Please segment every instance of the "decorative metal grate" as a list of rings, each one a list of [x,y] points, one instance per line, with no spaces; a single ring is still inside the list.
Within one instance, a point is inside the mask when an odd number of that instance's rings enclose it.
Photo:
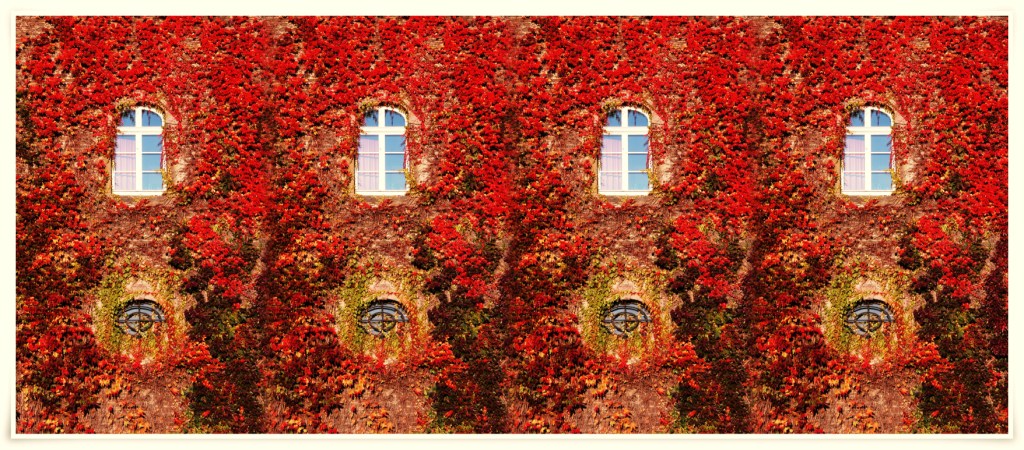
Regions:
[[[134,300],[127,303],[116,321],[116,326],[121,332],[134,337],[141,337],[143,334],[152,329],[154,323],[166,321],[161,306],[152,300]]]
[[[884,324],[893,322],[892,314],[887,304],[879,300],[865,300],[859,302],[852,307],[845,320],[846,326],[854,333],[861,336],[870,337],[880,330]]]
[[[627,337],[635,331],[643,323],[651,322],[650,314],[642,302],[635,300],[621,300],[614,303],[607,312],[602,322],[605,328],[612,334],[620,336]]]
[[[366,332],[375,336],[383,337],[397,326],[398,323],[408,322],[408,316],[403,306],[398,301],[389,299],[372,301],[364,313],[359,322]]]

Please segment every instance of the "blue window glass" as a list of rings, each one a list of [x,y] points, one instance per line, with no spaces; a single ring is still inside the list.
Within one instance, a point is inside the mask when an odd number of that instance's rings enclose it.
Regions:
[[[628,165],[627,170],[632,171],[638,171],[647,169],[647,154],[628,154]]]
[[[385,126],[406,126],[405,118],[399,113],[395,111],[389,110],[385,110]]]
[[[648,150],[648,136],[644,135],[628,135],[628,142],[629,146],[628,151],[630,153],[639,153],[641,152],[646,153]]]
[[[883,112],[876,110],[871,110],[871,126],[892,127],[892,122],[891,117],[887,114]]]
[[[849,126],[860,127],[864,126],[865,123],[864,118],[863,110],[859,110],[851,114]]]
[[[628,115],[628,126],[648,126],[649,122],[647,116],[639,111],[633,110],[629,110]]]
[[[142,152],[162,152],[162,136],[158,135],[142,135]]]
[[[374,109],[374,110],[366,112],[364,116],[364,122],[363,126],[370,127],[375,127],[379,126],[378,110]]]
[[[616,111],[609,113],[606,126],[615,127],[622,126],[621,116],[621,112],[617,109]]]
[[[891,135],[871,135],[871,141],[872,153],[887,153],[891,151]]]
[[[401,135],[385,135],[385,152],[391,153],[394,152],[396,153],[405,151],[405,136]]]
[[[154,112],[147,110],[142,110],[142,126],[162,126],[162,121],[159,115]]]
[[[121,117],[120,126],[127,127],[135,127],[135,110],[124,112]]]
[[[892,179],[891,174],[886,172],[878,173],[873,172],[871,178],[871,190],[892,190]]]
[[[162,176],[160,173],[142,173],[142,190],[159,190],[163,189]]]
[[[404,169],[404,154],[385,154],[385,171],[398,171]]]
[[[890,163],[891,158],[889,153],[881,154],[874,154],[874,152],[871,156],[871,165],[872,171],[886,170],[891,168]]]
[[[406,189],[406,181],[404,173],[385,173],[385,190],[402,190]]]
[[[142,154],[142,171],[155,171],[161,169],[161,154]]]
[[[649,190],[649,184],[648,175],[645,173],[628,173],[628,190]]]

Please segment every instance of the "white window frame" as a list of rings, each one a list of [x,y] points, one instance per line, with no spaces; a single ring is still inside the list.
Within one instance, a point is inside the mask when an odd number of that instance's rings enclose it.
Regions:
[[[602,136],[601,150],[598,162],[598,193],[607,196],[645,196],[651,192],[650,132],[651,114],[638,108],[626,106],[617,108],[621,118],[621,126],[605,126],[603,136],[619,136],[621,140],[621,183],[618,189],[602,189],[601,174],[610,172],[604,171],[601,162],[602,157],[606,154]],[[628,166],[628,158],[629,152],[628,135],[642,135],[648,137],[647,161],[648,189],[634,190],[629,189]],[[631,110],[641,113],[647,118],[648,126],[628,126],[628,115]],[[607,125],[607,115],[604,121]]]
[[[155,109],[144,107],[135,107],[130,110],[134,114],[136,126],[117,126],[117,136],[133,136],[135,140],[135,166],[134,170],[135,180],[134,189],[124,190],[116,190],[115,185],[116,152],[111,164],[111,188],[113,194],[124,196],[160,196],[166,191],[166,180],[162,180],[161,189],[157,190],[147,190],[142,188],[142,163],[143,158],[142,135],[161,135],[161,167],[160,172],[163,179],[166,163],[164,156],[164,127],[166,123],[166,117]],[[156,114],[161,120],[161,126],[142,126],[142,111],[146,111]],[[120,125],[122,114],[116,117]]]
[[[377,175],[377,185],[375,189],[360,189],[358,180],[359,172],[375,172],[371,170],[362,170],[359,166],[359,150],[357,146],[355,162],[355,193],[359,195],[372,196],[402,196],[408,192],[408,179],[406,175],[406,183],[403,189],[386,190],[385,169],[386,165],[385,161],[386,135],[402,135],[404,139],[409,121],[407,114],[396,108],[384,106],[373,109],[378,118],[378,126],[373,127],[365,126],[360,126],[360,136],[377,136],[378,147],[377,151],[378,163],[375,171]],[[401,115],[406,125],[402,126],[385,126],[385,111],[390,111]],[[403,151],[403,174],[408,175],[408,142],[406,141]],[[365,120],[364,116],[359,120]]]
[[[868,106],[858,109],[863,113],[864,121],[864,126],[847,126],[847,136],[864,136],[864,190],[850,190],[845,187],[847,145],[844,137],[843,147],[844,145],[840,176],[841,194],[855,196],[887,196],[893,194],[893,189],[871,189],[872,183],[872,167],[871,163],[872,143],[871,136],[888,135],[891,143],[892,126],[871,126],[871,112],[876,111],[883,113],[889,117],[891,123],[895,123],[895,115],[891,112],[881,108]],[[890,162],[890,176],[892,176],[893,164]],[[889,148],[891,162],[892,148]]]

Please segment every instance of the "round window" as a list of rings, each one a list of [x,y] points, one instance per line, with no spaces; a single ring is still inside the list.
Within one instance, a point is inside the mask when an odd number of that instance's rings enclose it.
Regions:
[[[117,328],[122,332],[128,335],[136,337],[140,337],[151,329],[155,323],[166,321],[161,306],[152,300],[142,299],[128,302],[122,310],[116,321]]]
[[[861,336],[870,337],[877,333],[884,325],[893,321],[892,313],[887,304],[879,300],[863,300],[855,304],[850,310],[845,320],[846,327],[854,333]]]
[[[383,337],[388,333],[395,329],[398,323],[408,322],[408,316],[403,306],[398,301],[389,299],[384,299],[371,302],[366,309],[359,322],[366,332],[375,336]]]
[[[637,330],[642,323],[651,322],[650,314],[642,302],[635,300],[619,300],[612,304],[605,316],[602,322],[604,326],[610,333],[618,336],[627,337]]]

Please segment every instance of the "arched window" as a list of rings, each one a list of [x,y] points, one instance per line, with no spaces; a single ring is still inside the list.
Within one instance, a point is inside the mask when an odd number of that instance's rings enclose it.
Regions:
[[[366,332],[372,335],[380,337],[384,337],[396,327],[400,323],[408,322],[408,316],[402,304],[395,300],[391,299],[379,299],[370,303],[366,308],[359,322]]]
[[[151,300],[145,299],[137,299],[129,302],[123,307],[116,321],[117,328],[122,332],[130,336],[139,337],[151,330],[154,324],[165,321],[164,313],[159,304]]]
[[[852,332],[860,336],[871,337],[880,332],[884,325],[891,323],[893,319],[891,311],[886,303],[880,300],[874,299],[866,299],[858,302],[853,305],[848,312],[845,321],[847,328]]]
[[[641,324],[651,322],[650,314],[644,304],[637,300],[624,299],[616,301],[611,305],[606,313],[602,322],[604,326],[610,333],[618,336],[627,337],[635,332]]]
[[[114,194],[123,195],[159,195],[164,192],[163,171],[164,167],[163,150],[163,118],[161,114],[149,108],[137,107],[123,113],[120,118],[112,174],[112,189]]]
[[[849,195],[887,195],[893,192],[891,147],[892,117],[886,111],[873,107],[864,107],[852,113],[847,132],[843,162],[842,193]]]
[[[599,193],[606,195],[645,195],[650,192],[650,185],[648,171],[650,167],[649,158],[649,117],[640,110],[630,107],[621,107],[609,113],[604,129],[599,172]]]
[[[360,136],[356,169],[356,193],[362,195],[402,195],[407,192],[406,173],[406,117],[399,111],[386,107],[379,107],[366,112]]]

